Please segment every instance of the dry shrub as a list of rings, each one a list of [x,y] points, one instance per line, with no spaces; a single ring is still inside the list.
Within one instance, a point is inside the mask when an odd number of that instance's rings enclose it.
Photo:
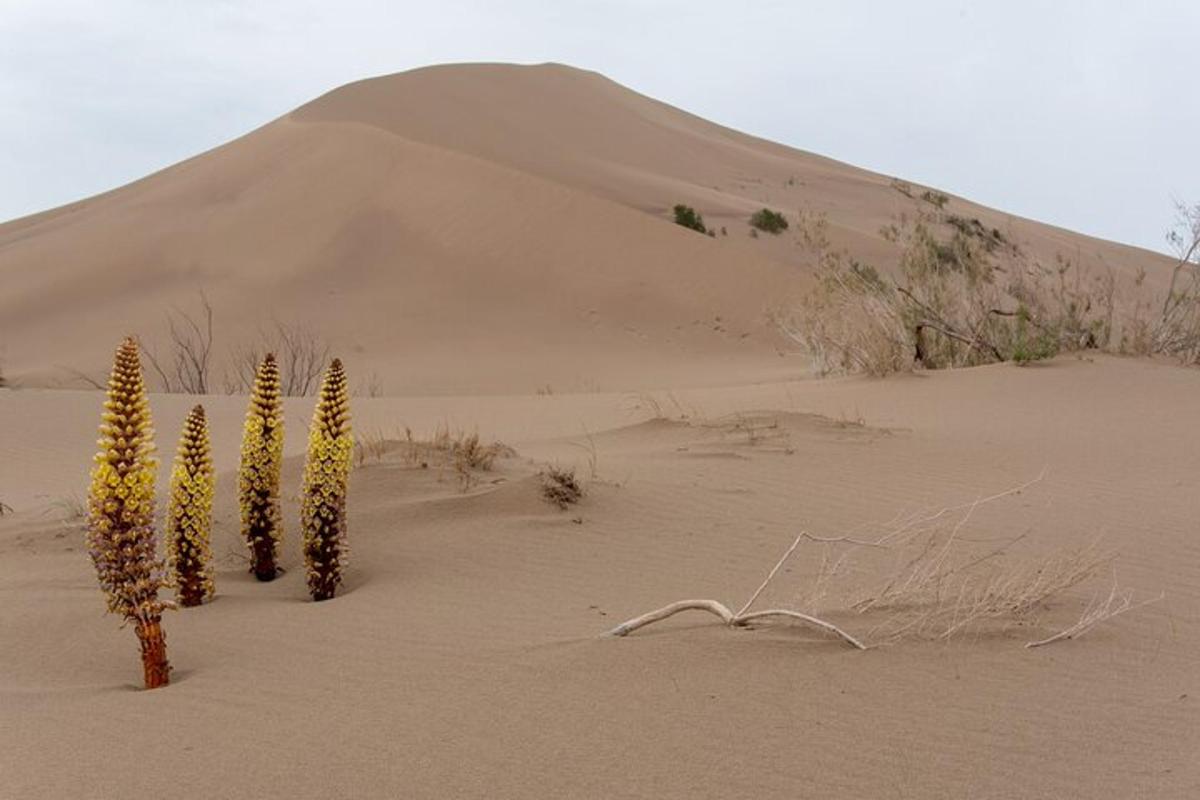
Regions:
[[[1064,352],[1093,349],[1130,354],[1166,354],[1188,363],[1200,363],[1200,206],[1181,210],[1181,224],[1173,239],[1180,253],[1169,290],[1159,297],[1147,288],[1144,272],[1122,284],[1112,272],[1093,271],[1060,256],[1049,266],[1028,255],[998,229],[987,229],[977,220],[921,208],[914,217],[903,216],[881,233],[901,251],[894,277],[831,247],[825,217],[802,213],[798,223],[801,243],[814,255],[819,285],[795,307],[773,314],[779,328],[806,351],[822,374],[839,372],[884,375],[919,367],[936,369],[1008,361],[1025,364]]]
[[[542,486],[542,495],[545,500],[563,510],[579,502],[583,498],[584,490],[576,478],[574,470],[551,465],[539,474]]]
[[[768,619],[786,619],[823,630],[860,649],[894,643],[903,639],[940,640],[1002,632],[1013,626],[1036,624],[1036,614],[1050,602],[1096,575],[1115,555],[1092,546],[1071,550],[1018,552],[1016,545],[1027,537],[1023,534],[998,544],[966,535],[968,524],[979,507],[1020,494],[1042,480],[1038,479],[975,501],[930,513],[920,512],[895,519],[870,539],[845,536],[820,537],[802,531],[739,611],[716,600],[681,600],[626,621],[609,632],[618,637],[686,611],[702,611],[718,617],[729,627],[747,627]],[[795,593],[790,604],[757,611],[751,609],[801,546],[808,541],[822,546],[818,565],[793,567],[796,573],[807,578],[803,590]],[[1078,622],[1047,638],[1027,643],[1036,647],[1080,635],[1099,623],[1146,603],[1132,603],[1132,593],[1119,591],[1115,585],[1104,600],[1093,599]],[[852,633],[857,626],[869,631],[864,635]]]
[[[448,441],[447,449],[452,455],[456,464],[461,464],[464,468],[487,471],[492,469],[496,458],[504,454],[509,448],[495,441],[489,444],[482,444],[478,433],[473,433],[466,435],[460,433],[458,437]]]
[[[174,307],[167,315],[169,345],[166,354],[160,358],[153,349],[146,347],[142,348],[152,368],[158,376],[165,393],[207,394],[210,389],[211,360],[214,334],[213,323],[213,307],[202,290],[199,294],[200,310],[198,316]]]
[[[329,357],[330,346],[311,329],[301,325],[292,325],[277,321],[272,326],[260,328],[256,341],[237,346],[231,351],[230,362],[231,366],[225,378],[225,392],[231,394],[248,393],[254,384],[257,367],[266,353],[273,353],[280,369],[280,391],[284,397],[306,396],[316,391]]]
[[[84,522],[88,514],[87,502],[77,494],[72,493],[60,497],[51,502],[50,506],[58,512],[60,520],[66,527],[76,527]]]
[[[1103,550],[1094,543],[1078,548],[1043,549],[1023,534],[1000,541],[968,535],[972,518],[979,507],[1026,491],[1040,480],[983,499],[930,514],[920,512],[894,522],[883,534],[869,540],[826,539],[820,561],[803,592],[797,593],[797,606],[811,612],[852,613],[871,627],[864,638],[876,645],[907,638],[944,640],[960,636],[1001,632],[1015,625],[1035,624],[1037,614],[1053,599],[1096,576],[1115,559],[1115,552]]]
[[[732,439],[752,447],[764,449],[773,449],[788,453],[793,452],[790,433],[781,425],[777,416],[768,414],[741,412],[735,412],[710,421],[697,421],[692,424],[698,427],[717,431],[722,439]]]
[[[276,321],[261,327],[252,340],[237,343],[230,349],[222,387],[227,394],[247,394],[252,390],[258,366],[268,352],[275,354],[281,374],[281,391],[284,396],[306,396],[316,391],[320,377],[329,358],[329,346],[307,326]],[[167,393],[205,394],[216,391],[214,363],[214,308],[203,290],[198,295],[198,310],[192,311],[173,306],[166,316],[167,332],[165,345],[161,351],[143,345],[142,350],[163,391]],[[377,397],[382,391],[378,376],[373,373],[364,382],[363,393]],[[105,389],[102,383],[75,368],[63,367],[75,378],[96,388]]]
[[[452,470],[464,492],[478,483],[477,472],[492,471],[498,459],[515,456],[516,451],[497,440],[486,444],[477,433],[453,432],[448,426],[439,426],[430,439],[418,439],[407,426],[401,436],[391,440],[378,430],[364,435],[356,441],[353,462],[355,467],[360,467],[370,461],[380,461],[394,450],[399,452],[399,458],[408,466],[422,469],[437,468],[440,478],[445,470]]]
[[[390,449],[388,440],[381,430],[360,433],[355,437],[352,461],[354,469],[360,468],[369,462],[382,460]]]
[[[952,542],[941,545],[931,536],[924,544],[921,556],[905,564],[875,593],[869,594],[853,606],[856,611],[884,616],[869,636],[876,642],[890,642],[905,636],[940,639],[987,631],[992,625],[1002,628],[1030,621],[1033,614],[1052,598],[1096,575],[1116,554],[1097,551],[1095,546],[1022,558],[1013,557],[1006,546],[981,554],[974,547],[954,548]]]

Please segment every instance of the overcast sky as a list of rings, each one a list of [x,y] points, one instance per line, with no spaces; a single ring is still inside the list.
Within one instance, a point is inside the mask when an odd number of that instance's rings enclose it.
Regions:
[[[1001,209],[1108,238],[1162,250],[1174,199],[1200,202],[1200,4],[1197,0],[952,2],[940,0],[896,2],[645,0],[525,2],[234,0],[0,0],[0,221],[107,190],[229,140],[344,82],[435,63],[466,61],[560,62],[600,71],[622,84],[725,125],[871,169],[939,187]]]

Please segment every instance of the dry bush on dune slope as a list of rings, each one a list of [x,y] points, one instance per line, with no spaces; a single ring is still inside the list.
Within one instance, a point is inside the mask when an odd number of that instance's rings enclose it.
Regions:
[[[280,370],[282,396],[306,396],[315,392],[322,372],[329,359],[330,348],[326,342],[308,327],[276,321],[267,326],[261,326],[252,340],[236,343],[227,354],[220,389],[227,394],[247,394],[252,390],[258,366],[268,353],[274,354]],[[196,312],[174,306],[166,316],[166,338],[153,348],[147,341],[139,341],[150,370],[157,377],[160,390],[167,393],[186,394],[209,394],[218,391],[216,372],[214,309],[206,294],[200,291]],[[77,369],[62,367],[76,379],[98,389],[104,389],[103,383]],[[382,391],[377,376],[371,376],[365,385],[367,395],[376,396]]]
[[[713,614],[729,627],[744,627],[769,619],[791,620],[826,632],[859,649],[895,643],[904,639],[937,640],[1002,633],[1015,626],[1032,626],[1049,601],[1094,577],[1116,557],[1093,546],[1020,556],[1016,547],[1025,535],[998,542],[966,537],[967,525],[979,507],[1023,493],[1042,480],[1038,479],[966,504],[896,518],[871,539],[846,536],[819,537],[803,531],[793,542],[749,599],[736,612],[718,601],[706,599],[678,601],[622,623],[607,633],[619,637],[684,611],[697,610]],[[788,606],[755,611],[750,610],[805,542],[821,546],[820,560],[807,569],[807,585]],[[1033,647],[1080,636],[1095,625],[1154,600],[1133,603],[1132,592],[1119,590],[1115,582],[1105,599],[1094,598],[1076,623],[1048,637],[1026,643]]]
[[[1123,283],[1111,272],[1096,272],[1061,257],[1049,266],[1026,254],[999,229],[986,229],[978,220],[921,208],[914,217],[903,217],[882,233],[901,250],[896,276],[889,276],[831,247],[824,217],[802,213],[797,226],[803,244],[815,258],[819,285],[796,307],[773,314],[778,327],[811,356],[818,371],[883,375],[919,367],[944,368],[1008,361],[1026,363],[1064,352],[1092,349],[1135,355],[1164,354],[1190,364],[1200,364],[1200,205],[1180,208],[1180,221],[1170,238],[1178,253],[1169,288],[1157,295],[1146,287],[1145,273]]]
[[[209,394],[213,335],[213,308],[206,295],[200,292],[200,312],[198,317],[176,307],[167,315],[168,331],[167,353],[161,357],[151,348],[143,345],[143,351],[151,367],[158,376],[165,393]]]
[[[303,326],[276,322],[271,327],[261,328],[256,341],[234,347],[231,356],[231,366],[223,384],[227,394],[245,394],[253,385],[256,367],[266,353],[273,353],[279,365],[281,376],[281,391],[283,396],[292,397],[307,396],[316,391],[323,371],[329,360],[330,348],[315,332]]]

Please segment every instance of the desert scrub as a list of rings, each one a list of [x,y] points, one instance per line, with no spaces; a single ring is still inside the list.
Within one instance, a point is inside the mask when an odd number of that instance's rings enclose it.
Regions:
[[[178,602],[183,606],[196,606],[212,596],[214,588],[211,560],[210,536],[214,478],[206,416],[203,406],[196,405],[185,420],[171,476],[168,517],[167,542],[169,558],[175,580]]]
[[[136,340],[127,337],[118,349],[109,381],[100,430],[99,452],[95,455],[88,500],[87,546],[110,611],[132,623],[141,647],[145,686],[150,689],[169,684],[169,667],[160,616],[168,604],[158,599],[158,590],[166,584],[165,565],[157,558],[154,519],[156,461],[154,451],[152,423]]]
[[[692,207],[682,204],[678,204],[673,207],[674,220],[676,224],[701,233],[709,233],[704,223],[702,216]]]
[[[582,499],[584,492],[582,487],[576,478],[574,469],[570,469],[554,466],[550,466],[540,474],[542,495],[545,500],[564,511],[569,506],[577,503]]]
[[[750,224],[753,228],[770,234],[777,235],[789,227],[789,223],[782,213],[767,208],[763,208],[751,215]]]
[[[250,569],[260,581],[271,581],[277,576],[276,553],[282,534],[279,493],[283,440],[283,416],[279,371],[273,354],[268,353],[258,366],[245,422],[238,482],[243,535],[250,550]]]
[[[303,545],[309,590],[314,602],[332,598],[342,580],[342,571],[347,553],[346,530],[346,492],[353,448],[346,377],[340,360],[334,359],[324,377],[310,429],[301,500],[301,518],[304,540]]]

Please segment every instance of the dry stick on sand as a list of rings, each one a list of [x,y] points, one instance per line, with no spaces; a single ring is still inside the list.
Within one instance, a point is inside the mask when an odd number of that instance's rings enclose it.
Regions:
[[[606,635],[623,636],[645,626],[668,618],[684,611],[695,610],[705,611],[718,617],[729,627],[742,627],[754,621],[773,617],[793,619],[835,635],[857,649],[868,649],[861,641],[833,623],[808,614],[788,609],[773,609],[751,612],[750,608],[804,540],[827,544],[842,543],[860,547],[886,547],[889,542],[916,526],[933,522],[956,510],[968,509],[967,518],[979,506],[1018,493],[1042,480],[1047,472],[1044,468],[1037,478],[1007,490],[957,506],[944,508],[933,514],[909,520],[874,540],[855,539],[848,536],[820,537],[802,531],[781,557],[746,603],[735,613],[717,600],[697,599],[679,601],[629,620],[608,631]],[[965,518],[956,525],[955,534],[965,522]]]
[[[1125,613],[1161,600],[1165,595],[1161,593],[1156,597],[1134,603],[1132,591],[1119,591],[1115,578],[1112,587],[1106,598],[1102,600],[1098,595],[1090,602],[1076,623],[1054,635],[1044,639],[1026,643],[1025,648],[1034,648],[1069,639],[1078,638],[1096,625]]]
[[[846,536],[818,537],[802,531],[737,613],[716,600],[698,599],[679,601],[630,620],[607,632],[618,637],[687,610],[706,611],[721,619],[728,627],[742,626],[763,618],[791,618],[835,635],[856,648],[867,649],[860,640],[826,620],[789,609],[749,610],[804,540],[826,544],[846,544],[852,549],[867,547],[889,549],[903,543],[921,550],[886,581],[884,587],[848,607],[861,614],[875,608],[895,610],[895,614],[871,632],[890,627],[889,635],[874,646],[913,632],[934,634],[936,639],[947,639],[976,624],[1005,617],[1019,617],[1050,598],[1089,578],[1113,556],[1095,551],[1094,545],[1076,552],[1065,552],[1041,561],[1020,564],[982,574],[966,572],[1001,554],[1026,535],[1021,534],[985,553],[953,559],[949,550],[963,538],[959,535],[980,506],[1018,493],[1044,478],[1045,470],[1038,478],[1011,489],[930,514],[921,513],[889,523],[890,529],[873,540]],[[1105,599],[1094,598],[1076,624],[1055,635],[1026,646],[1035,647],[1079,636],[1095,625],[1152,601],[1134,604],[1130,592],[1119,592],[1115,585]],[[928,534],[925,541],[910,541],[906,534],[941,520],[954,511],[963,511],[961,518],[953,522],[944,538]],[[814,593],[822,590],[820,583],[828,567],[826,554]],[[831,569],[836,572],[850,552],[839,557]]]
[[[756,620],[777,617],[792,619],[835,635],[856,649],[865,650],[866,646],[856,638],[831,622],[799,612],[787,609],[771,609],[754,612],[749,610],[767,586],[805,538],[813,538],[802,532],[778,561],[761,584],[736,614],[718,600],[698,599],[678,601],[625,622],[608,631],[606,635],[622,637],[638,629],[688,610],[702,610],[719,617],[728,627],[742,627]]]

